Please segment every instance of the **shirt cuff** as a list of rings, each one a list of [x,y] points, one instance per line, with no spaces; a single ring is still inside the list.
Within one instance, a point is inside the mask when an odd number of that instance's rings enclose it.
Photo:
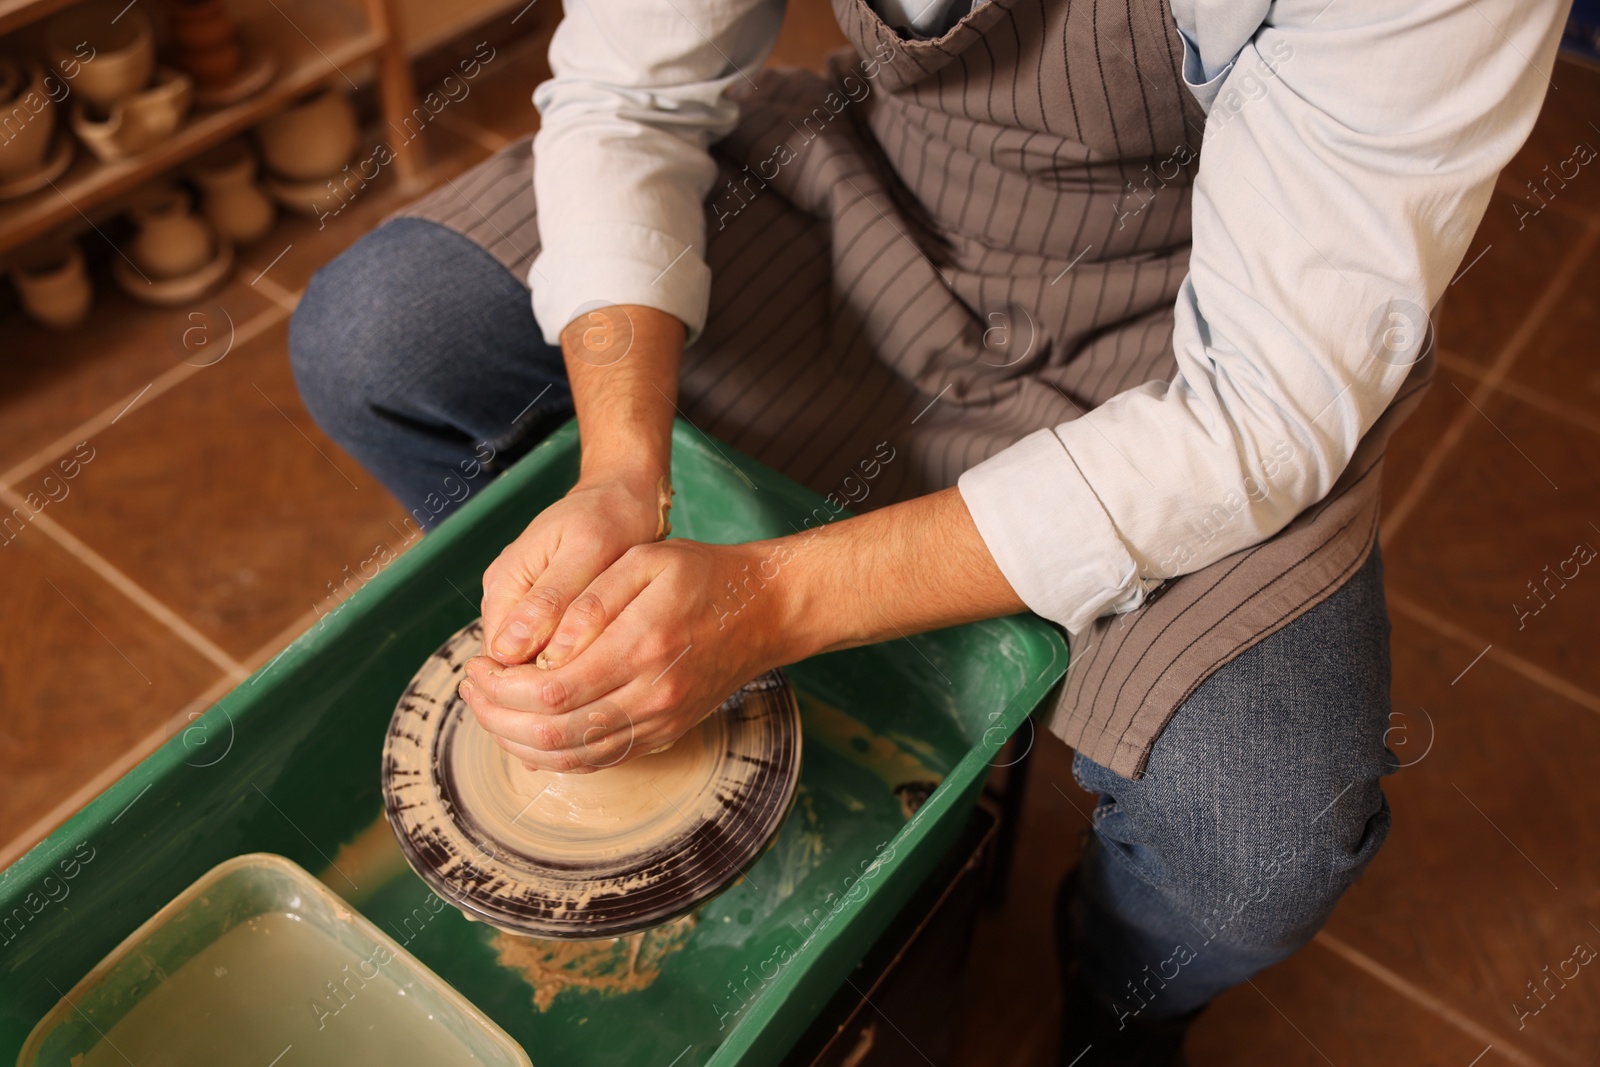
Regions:
[[[687,328],[687,343],[693,343],[703,330],[708,312],[711,270],[693,247],[664,232],[632,223],[594,223],[573,228],[563,227],[558,240],[546,242],[531,266],[528,279],[532,294],[533,311],[546,343],[559,346],[562,329],[582,312],[613,305],[636,305],[654,308],[678,318]]]
[[[1012,588],[1031,610],[1076,634],[1088,628],[1097,616],[1136,608],[1144,599],[1146,584],[1140,580],[1136,564],[1102,504],[1053,430],[1044,428],[961,474],[957,486],[989,551]]]

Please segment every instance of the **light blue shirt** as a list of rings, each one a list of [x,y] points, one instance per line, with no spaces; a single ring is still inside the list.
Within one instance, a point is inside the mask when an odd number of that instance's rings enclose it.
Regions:
[[[961,476],[960,492],[997,564],[1028,607],[1077,632],[1099,615],[1135,608],[1159,582],[1265,540],[1326,495],[1411,368],[1406,310],[1433,308],[1459,267],[1499,172],[1524,141],[1543,102],[1567,3],[1547,0],[1172,0],[1172,14],[1185,42],[1184,80],[1209,114],[1193,199],[1192,262],[1175,307],[1176,376],[1123,393],[1074,421],[1037,431]],[[542,248],[531,275],[535,314],[549,342],[586,304],[635,302],[674,314],[697,336],[704,326],[710,287],[702,205],[716,174],[706,147],[732,130],[738,114],[725,91],[761,66],[777,37],[782,0],[568,0],[550,52],[554,76],[534,93],[544,121],[534,146]],[[943,31],[970,8],[970,0],[879,0],[879,11],[917,33]],[[1224,530],[1197,547],[1185,543],[1193,517],[1226,500],[1239,502]],[[1263,492],[1261,472],[1276,472]]]

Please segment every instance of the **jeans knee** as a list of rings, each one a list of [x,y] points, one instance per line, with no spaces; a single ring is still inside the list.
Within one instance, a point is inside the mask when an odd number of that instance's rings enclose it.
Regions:
[[[1215,862],[1202,865],[1203,875],[1190,881],[1195,924],[1208,938],[1251,953],[1282,958],[1307,943],[1324,924],[1342,895],[1361,875],[1387,837],[1392,815],[1375,779],[1364,788],[1353,786],[1321,812],[1293,804],[1240,820],[1213,851]]]
[[[408,366],[430,332],[434,315],[421,296],[437,284],[429,253],[435,224],[403,218],[389,221],[361,238],[313,275],[291,318],[288,341],[292,372],[308,410],[337,440],[399,390],[414,384],[419,367]]]

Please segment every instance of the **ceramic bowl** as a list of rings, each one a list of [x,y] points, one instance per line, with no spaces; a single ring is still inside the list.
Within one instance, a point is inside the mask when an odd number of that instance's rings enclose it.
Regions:
[[[40,64],[0,57],[0,88],[7,94],[0,97],[0,115],[6,122],[0,136],[0,181],[11,182],[36,173],[46,164],[56,120],[57,106],[46,90],[44,69]]]
[[[318,178],[306,181],[289,181],[270,176],[263,176],[262,183],[273,198],[286,209],[307,217],[316,218],[337,214],[343,205],[343,201],[330,184],[328,178]]]
[[[74,158],[77,143],[66,130],[59,130],[42,165],[33,171],[12,179],[0,180],[0,202],[29,195],[48,186],[68,170]]]
[[[148,304],[165,307],[179,306],[190,303],[221,285],[231,274],[234,264],[234,251],[232,243],[224,237],[217,237],[216,252],[211,261],[188,275],[164,279],[142,277],[128,260],[118,257],[112,260],[112,273],[119,286],[133,298]]]
[[[193,82],[186,74],[163,66],[157,72],[155,83],[149,88],[114,102],[103,113],[93,109],[84,100],[77,101],[72,110],[72,123],[74,131],[96,157],[104,163],[116,162],[145,151],[164,140],[177,130],[193,103]]]
[[[103,109],[149,85],[155,62],[154,42],[149,19],[138,7],[123,8],[121,4],[93,2],[74,7],[52,18],[45,29],[49,57],[76,95]]]
[[[10,272],[25,311],[30,317],[52,329],[69,330],[81,324],[87,316],[92,300],[92,290],[81,249],[72,242],[51,242],[28,249],[15,260]]]
[[[298,182],[324,179],[336,174],[351,158],[357,146],[358,130],[354,108],[346,94],[328,88],[299,105],[269,118],[256,129],[267,166],[276,175]]]

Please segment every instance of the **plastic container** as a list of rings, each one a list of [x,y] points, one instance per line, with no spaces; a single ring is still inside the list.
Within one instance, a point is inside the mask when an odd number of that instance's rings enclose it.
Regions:
[[[19,1067],[74,1067],[100,1045],[99,1060],[152,1062],[150,1031],[180,1032],[197,1046],[175,1062],[256,1063],[299,1046],[294,1062],[385,1065],[410,1051],[431,1047],[431,1059],[490,1067],[527,1067],[530,1059],[505,1032],[402,948],[300,867],[279,856],[257,853],[230,859],[212,869],[142,925],[76,985],[36,1028],[18,1059]],[[116,1028],[141,1002],[147,1009],[144,1047],[133,1044]],[[189,975],[183,991],[168,985],[162,1008],[151,1011],[153,995],[186,965],[203,963],[202,973]],[[373,1025],[387,1029],[388,1055],[364,1059],[349,1050],[373,1042]],[[284,941],[293,934],[293,943],[252,952],[267,941]],[[225,967],[218,950],[234,947]]]
[[[450,634],[476,615],[482,570],[542,507],[566,491],[577,472],[577,435],[569,423],[501,478],[464,481],[472,496],[458,514],[386,567],[283,652],[0,876],[0,1063],[15,1055],[35,1023],[111,949],[206,870],[242,852],[277,852],[308,868],[508,1032],[538,1064],[673,1064],[677,1067],[777,1062],[958,836],[1000,747],[1065,671],[1068,653],[1057,632],[1036,618],[1016,616],[823,656],[787,668],[803,709],[804,761],[796,804],[774,844],[739,882],[703,907],[692,921],[638,946],[583,960],[514,943],[436,899],[404,864],[381,815],[379,756],[393,706],[417,667]],[[728,543],[786,533],[830,512],[816,495],[679,422],[674,442],[674,535]],[[382,565],[368,560],[347,570],[366,577]],[[909,802],[939,783],[912,815]]]

